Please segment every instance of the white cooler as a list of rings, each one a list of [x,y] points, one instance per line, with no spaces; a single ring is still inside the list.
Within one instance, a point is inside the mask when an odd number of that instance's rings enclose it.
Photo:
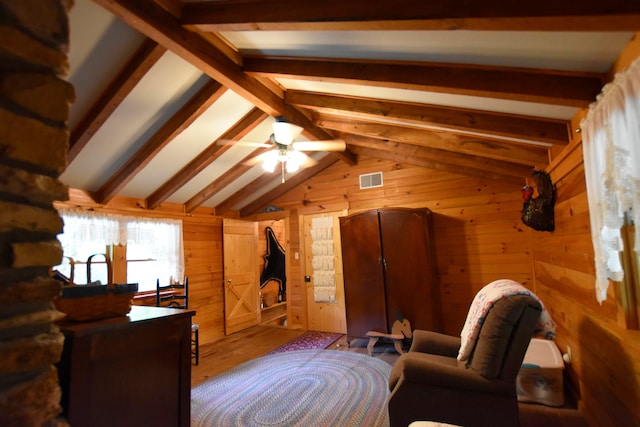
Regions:
[[[550,406],[562,406],[564,402],[563,373],[564,363],[560,351],[552,340],[533,338],[530,343],[516,381],[516,388],[519,401],[539,403]]]

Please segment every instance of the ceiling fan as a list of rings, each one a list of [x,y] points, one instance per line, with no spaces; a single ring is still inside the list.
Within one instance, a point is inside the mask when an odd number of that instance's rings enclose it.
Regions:
[[[285,181],[285,172],[292,173],[297,171],[302,167],[313,165],[315,161],[306,155],[304,151],[344,151],[346,148],[346,143],[342,140],[314,141],[294,141],[302,133],[303,128],[297,125],[290,123],[284,117],[278,116],[273,124],[273,132],[269,138],[270,144],[250,144],[273,149],[257,157],[255,160],[262,163],[263,169],[268,172],[274,172],[279,163],[280,166],[283,184]]]

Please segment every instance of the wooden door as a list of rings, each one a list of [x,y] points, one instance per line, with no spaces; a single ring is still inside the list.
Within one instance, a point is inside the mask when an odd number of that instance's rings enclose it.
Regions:
[[[383,257],[385,261],[385,278],[388,326],[392,327],[398,313],[410,321],[412,329],[439,330],[439,317],[436,312],[437,306],[437,284],[435,280],[433,256],[430,246],[430,211],[423,209],[384,208],[379,210],[380,225]]]
[[[340,248],[340,231],[339,214],[345,215],[347,211],[309,215],[304,215],[303,220],[304,246],[304,275],[311,280],[306,282],[307,308],[307,326],[308,330],[342,333],[347,333],[346,322],[342,256]],[[321,216],[333,218],[333,246],[335,281],[335,302],[316,302],[314,290],[314,282],[313,253],[312,249],[313,239],[311,233],[313,219]]]
[[[365,338],[368,331],[375,330],[382,332],[387,332],[387,320],[383,271],[379,231],[378,212],[374,210],[340,218],[340,226],[346,309],[347,333],[349,338]]]
[[[224,288],[225,332],[228,335],[258,324],[259,314],[259,276],[257,260],[257,236],[258,230],[257,223],[253,222],[230,219],[223,219]]]

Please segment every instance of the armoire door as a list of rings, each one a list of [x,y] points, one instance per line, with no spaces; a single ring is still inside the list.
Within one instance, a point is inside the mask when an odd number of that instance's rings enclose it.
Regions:
[[[430,246],[430,212],[425,209],[386,208],[379,210],[379,215],[383,256],[385,261],[385,278],[387,313],[388,324],[391,329],[398,313],[410,321],[412,329],[439,330],[439,317],[435,312],[437,304],[437,289],[434,272],[433,257]]]
[[[366,337],[366,332],[372,330],[387,331],[386,321],[387,317],[385,299],[384,280],[379,232],[378,214],[375,210],[340,218],[340,226],[345,292],[347,332],[347,338]]]

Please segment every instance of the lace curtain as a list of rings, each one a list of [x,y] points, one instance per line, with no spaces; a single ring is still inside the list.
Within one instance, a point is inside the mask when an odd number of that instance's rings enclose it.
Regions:
[[[637,253],[640,248],[638,228],[640,217],[640,58],[633,62],[627,70],[616,75],[614,81],[606,85],[595,103],[591,105],[587,116],[582,122],[584,163],[596,270],[596,295],[598,302],[602,303],[606,298],[609,280],[620,281],[624,278],[619,253],[624,248],[620,232],[626,212],[632,218],[636,228],[636,238],[633,250]]]
[[[184,277],[184,254],[182,236],[182,222],[178,220],[145,218],[116,215],[86,211],[80,211],[60,209],[59,212],[64,222],[63,233],[58,236],[66,256],[74,258],[76,254],[80,254],[88,243],[95,243],[97,247],[104,247],[108,245],[133,245],[137,248],[144,248],[144,256],[157,260],[159,264],[168,269],[168,274],[181,282]]]

